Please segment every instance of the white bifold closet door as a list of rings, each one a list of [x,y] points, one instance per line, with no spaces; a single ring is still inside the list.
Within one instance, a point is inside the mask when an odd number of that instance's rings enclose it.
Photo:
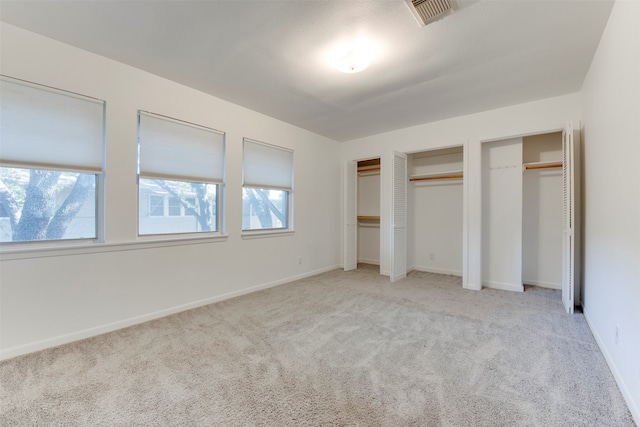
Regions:
[[[352,161],[346,163],[345,170],[345,207],[344,211],[345,215],[344,220],[344,255],[343,259],[344,271],[353,270],[357,268],[357,163]]]
[[[392,167],[392,209],[391,216],[392,220],[391,229],[391,271],[390,278],[392,282],[406,277],[407,273],[407,155],[403,153],[394,152]]]
[[[570,122],[563,131],[563,141],[562,145],[563,157],[563,260],[562,287],[562,300],[567,313],[573,313],[576,300],[580,298],[579,293],[578,260],[577,252],[579,245],[579,225],[577,221],[579,217],[577,210],[579,206],[579,181],[579,159],[578,155],[579,135],[573,128]]]

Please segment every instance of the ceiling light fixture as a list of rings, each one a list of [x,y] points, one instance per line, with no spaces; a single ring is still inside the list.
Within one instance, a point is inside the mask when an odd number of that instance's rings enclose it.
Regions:
[[[338,58],[335,65],[338,70],[345,73],[356,73],[362,71],[367,68],[370,64],[370,59],[368,55],[358,50],[352,49],[345,52],[342,56]]]
[[[331,59],[331,63],[340,71],[346,73],[356,73],[365,70],[370,64],[374,51],[374,50],[371,44],[362,40],[350,44],[344,43],[340,45],[332,52]]]

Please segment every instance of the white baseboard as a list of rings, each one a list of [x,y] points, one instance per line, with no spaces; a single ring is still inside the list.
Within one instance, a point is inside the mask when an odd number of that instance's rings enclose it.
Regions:
[[[4,360],[30,353],[62,345],[89,338],[164,317],[181,312],[240,296],[261,290],[270,288],[319,274],[339,268],[339,265],[335,265],[274,281],[254,286],[240,290],[173,307],[115,322],[63,335],[18,346],[0,350],[0,360]]]
[[[488,288],[503,290],[518,292],[523,292],[524,290],[524,286],[522,285],[516,285],[507,283],[495,282],[482,282],[482,286]]]
[[[531,285],[545,288],[552,289],[561,290],[562,288],[562,284],[560,283],[545,282],[541,281],[523,279],[524,284],[527,285]]]
[[[583,304],[583,313],[590,329],[604,357],[625,400],[634,420],[636,425],[640,426],[640,402],[635,402],[632,394],[626,384],[611,355],[607,349],[602,338],[594,327],[590,318],[587,308]]]
[[[361,263],[375,265],[380,265],[380,261],[379,260],[365,259],[358,259],[357,263]]]
[[[462,271],[456,270],[452,270],[434,267],[415,266],[410,269],[416,271],[434,273],[438,274],[451,275],[455,276],[462,277]]]

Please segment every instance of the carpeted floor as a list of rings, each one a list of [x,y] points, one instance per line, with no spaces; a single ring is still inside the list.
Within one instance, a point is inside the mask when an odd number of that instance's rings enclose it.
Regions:
[[[532,287],[522,294],[488,289],[479,292],[462,290],[460,278],[413,271],[407,279],[392,284],[371,266],[362,266],[357,271],[345,272],[338,270],[61,347],[28,355],[0,363],[0,426],[18,426],[450,426],[634,426],[633,420],[582,315],[564,314],[559,292]]]

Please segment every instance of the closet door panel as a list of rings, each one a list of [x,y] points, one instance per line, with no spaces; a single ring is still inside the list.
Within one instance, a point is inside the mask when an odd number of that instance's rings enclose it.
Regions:
[[[563,132],[563,265],[562,288],[562,300],[567,313],[573,313],[575,304],[579,299],[579,268],[578,259],[579,237],[578,211],[579,205],[579,158],[578,153],[579,135],[570,122]]]
[[[344,255],[343,263],[345,271],[353,270],[357,268],[357,181],[357,166],[356,162],[348,162],[345,166],[345,207],[344,211],[345,215],[344,220]]]
[[[393,180],[392,191],[392,207],[391,258],[391,273],[390,278],[392,282],[406,277],[407,271],[407,169],[407,158],[406,154],[394,152],[392,175]]]

